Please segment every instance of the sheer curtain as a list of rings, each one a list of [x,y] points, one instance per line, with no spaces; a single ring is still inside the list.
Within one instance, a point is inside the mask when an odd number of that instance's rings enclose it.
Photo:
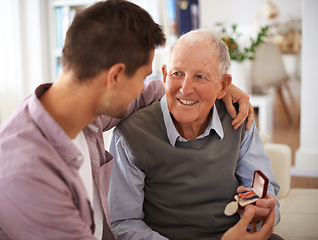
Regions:
[[[22,68],[22,63],[21,58],[22,54],[21,45],[20,25],[19,4],[19,0],[12,0],[10,1],[1,1],[1,6],[2,10],[0,16],[0,79],[0,122],[7,118],[13,111],[22,99],[23,91]]]
[[[11,0],[9,1],[1,0],[0,29],[0,119],[0,123],[10,116],[21,101],[35,89],[38,84],[50,81],[49,59],[48,24],[47,9],[48,0]]]

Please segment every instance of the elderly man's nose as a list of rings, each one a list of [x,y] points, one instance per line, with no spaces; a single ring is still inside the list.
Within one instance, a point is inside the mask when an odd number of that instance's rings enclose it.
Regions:
[[[192,80],[188,77],[186,77],[182,82],[182,84],[180,88],[180,92],[182,92],[184,94],[188,94],[193,92],[193,84]]]

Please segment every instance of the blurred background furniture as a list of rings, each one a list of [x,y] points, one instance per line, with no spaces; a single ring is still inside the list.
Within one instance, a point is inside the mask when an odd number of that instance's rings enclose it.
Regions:
[[[251,72],[252,94],[265,94],[273,90],[275,94],[275,101],[276,105],[279,109],[280,116],[283,124],[286,127],[292,123],[292,119],[288,105],[288,102],[295,106],[295,100],[291,91],[288,84],[289,80],[289,76],[285,68],[279,48],[274,44],[269,42],[259,46],[256,51],[255,60],[251,62]],[[288,96],[288,101],[286,101],[283,90],[287,90]]]
[[[274,229],[274,233],[279,234],[283,239],[290,240],[309,240],[318,239],[318,210],[317,206],[318,198],[318,189],[290,188],[291,177],[290,173],[291,165],[291,150],[288,145],[282,144],[267,143],[264,145],[267,153],[270,159],[275,177],[281,187],[278,197],[280,203],[281,221]]]
[[[257,123],[257,127],[260,134],[266,138],[268,142],[272,142],[273,130],[273,107],[274,95],[272,94],[264,94],[262,95],[250,95],[250,101],[253,107],[258,109],[257,112],[257,116],[255,116],[255,122]]]

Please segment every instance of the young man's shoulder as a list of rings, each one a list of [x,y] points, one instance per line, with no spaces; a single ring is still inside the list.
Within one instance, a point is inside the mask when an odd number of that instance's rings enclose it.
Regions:
[[[40,168],[45,168],[45,164],[48,160],[53,161],[54,156],[57,156],[55,149],[50,142],[45,134],[41,129],[34,121],[27,111],[25,109],[21,109],[17,111],[2,124],[0,131],[0,162],[1,166],[0,171],[0,181],[11,176],[12,177],[23,174],[34,174],[38,171],[41,172]]]

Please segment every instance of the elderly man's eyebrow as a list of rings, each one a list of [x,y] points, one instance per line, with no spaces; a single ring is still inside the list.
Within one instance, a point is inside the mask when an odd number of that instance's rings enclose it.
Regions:
[[[208,77],[212,75],[213,73],[210,71],[209,71],[200,70],[196,71],[195,75],[203,75]]]

